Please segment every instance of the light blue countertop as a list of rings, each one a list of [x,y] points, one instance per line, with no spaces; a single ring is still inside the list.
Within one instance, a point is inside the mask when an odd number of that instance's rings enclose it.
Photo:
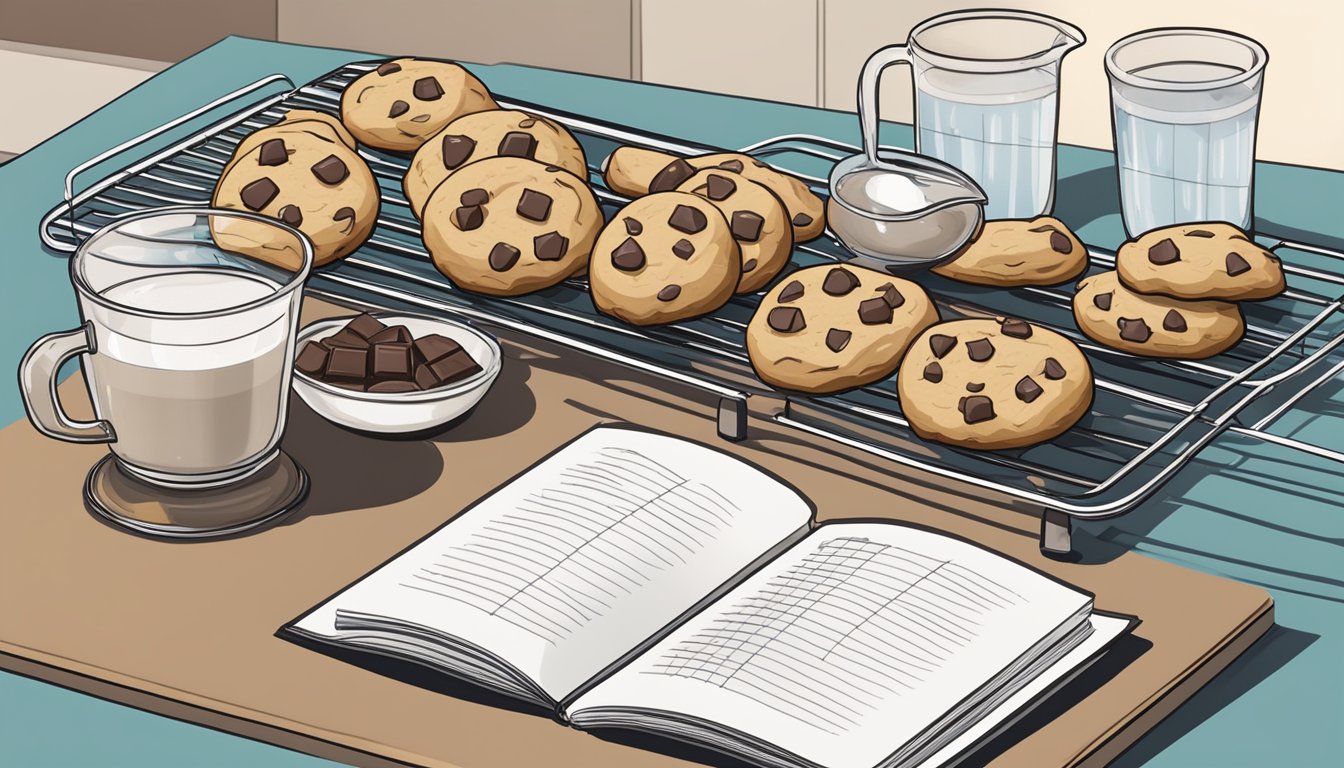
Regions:
[[[1344,479],[1329,463],[1290,450],[1231,435],[1221,438],[1155,498],[1128,516],[1084,526],[1075,535],[1076,548],[1122,546],[1189,567],[1263,586],[1277,601],[1277,624],[1255,647],[1117,761],[1123,766],[1334,766],[1344,759]],[[14,372],[27,345],[40,335],[76,325],[77,315],[64,260],[42,252],[36,222],[61,195],[63,177],[72,165],[255,79],[280,71],[300,84],[347,62],[368,57],[357,53],[230,38],[165,71],[42,145],[0,167],[0,240],[5,267],[0,286],[0,368]],[[0,673],[0,766],[317,766],[329,762],[139,711],[21,677]],[[494,92],[713,145],[736,148],[782,133],[812,133],[857,143],[857,121],[854,115],[510,65],[473,67]],[[1256,196],[1257,228],[1282,236],[1315,232],[1334,248],[1344,244],[1344,173],[1259,163]],[[1107,152],[1066,146],[1059,149],[1059,189],[1055,213],[1088,242],[1115,245],[1124,239],[1118,211],[1114,158]],[[1336,380],[1313,394],[1273,430],[1344,451],[1344,381]],[[0,376],[0,423],[23,418],[14,375]],[[889,125],[883,140],[910,147],[910,128]],[[0,564],[0,581],[19,579]],[[0,460],[0,482],[17,482],[7,475]]]

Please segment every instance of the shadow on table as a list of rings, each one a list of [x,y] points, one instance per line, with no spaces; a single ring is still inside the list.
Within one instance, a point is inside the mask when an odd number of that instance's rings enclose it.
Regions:
[[[1120,210],[1118,174],[1114,165],[1109,165],[1059,179],[1056,191],[1054,208],[1051,215],[1068,224],[1070,228],[1077,230],[1100,218],[1111,215]],[[1115,249],[1120,243],[1094,243],[1094,245]]]

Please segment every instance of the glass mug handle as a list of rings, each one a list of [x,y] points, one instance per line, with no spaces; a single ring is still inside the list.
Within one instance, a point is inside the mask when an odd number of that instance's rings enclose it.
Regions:
[[[60,405],[56,389],[58,371],[65,362],[82,353],[96,354],[96,347],[90,323],[86,323],[79,328],[64,332],[50,334],[37,340],[26,353],[20,365],[20,391],[28,417],[38,431],[50,437],[71,442],[86,443],[114,442],[116,438],[112,425],[106,420],[78,421],[67,415]]]
[[[889,66],[903,63],[913,66],[913,62],[908,53],[908,47],[904,44],[895,44],[880,49],[872,54],[865,63],[860,78],[858,97],[858,107],[865,153],[870,164],[878,164],[879,95],[878,88],[882,71]]]

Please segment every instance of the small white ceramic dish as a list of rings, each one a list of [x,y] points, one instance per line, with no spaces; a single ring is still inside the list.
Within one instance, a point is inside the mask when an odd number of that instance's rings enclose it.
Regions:
[[[412,314],[370,313],[387,326],[404,325],[416,339],[434,333],[455,340],[483,369],[467,378],[433,390],[390,393],[367,392],[345,389],[315,379],[294,369],[292,387],[308,405],[321,416],[339,425],[362,431],[385,434],[399,434],[425,431],[442,426],[464,415],[482,399],[497,377],[502,367],[502,353],[495,339],[466,322]],[[296,356],[307,342],[320,340],[339,331],[352,318],[345,317],[316,321],[300,330],[295,348]]]

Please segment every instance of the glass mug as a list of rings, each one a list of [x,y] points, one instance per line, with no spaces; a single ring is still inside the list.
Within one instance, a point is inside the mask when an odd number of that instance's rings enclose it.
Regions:
[[[302,286],[312,265],[312,244],[297,231],[272,220],[242,212],[192,208],[157,209],[122,218],[100,229],[80,246],[69,265],[83,324],[75,329],[42,337],[27,351],[20,368],[21,392],[30,421],[45,435],[72,442],[107,443],[118,467],[134,478],[168,489],[204,489],[230,484],[255,473],[277,457],[285,423]],[[82,423],[64,413],[54,393],[60,365],[79,355],[96,420]]]
[[[923,21],[910,32],[908,43],[889,46],[876,52],[866,63],[859,88],[872,90],[882,69],[899,62],[912,66],[915,93],[915,150],[957,167],[974,179],[987,195],[986,219],[1031,218],[1053,210],[1060,62],[1066,54],[1086,41],[1080,29],[1046,15],[1006,10],[973,10],[943,14]]]

